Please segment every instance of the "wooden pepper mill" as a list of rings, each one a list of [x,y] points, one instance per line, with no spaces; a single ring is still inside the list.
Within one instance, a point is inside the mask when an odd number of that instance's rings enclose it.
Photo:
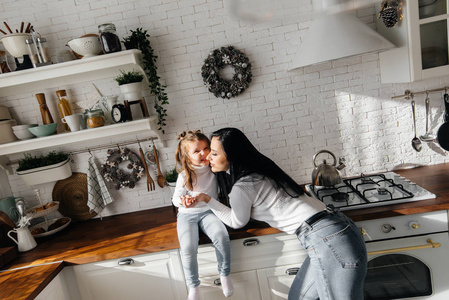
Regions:
[[[40,108],[40,111],[42,116],[42,120],[44,125],[54,123],[54,121],[48,108],[46,103],[45,94],[41,93],[39,93],[35,95],[39,104]]]

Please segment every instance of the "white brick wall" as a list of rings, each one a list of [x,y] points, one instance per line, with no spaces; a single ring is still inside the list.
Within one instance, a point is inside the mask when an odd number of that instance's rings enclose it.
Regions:
[[[177,133],[187,129],[201,129],[208,134],[221,127],[234,126],[243,130],[257,147],[301,183],[309,182],[313,168],[312,157],[320,149],[332,150],[337,157],[346,157],[347,167],[342,173],[346,176],[359,173],[390,170],[399,165],[418,164],[435,164],[449,161],[447,153],[434,144],[425,144],[422,152],[417,153],[411,148],[412,128],[410,103],[402,99],[392,100],[391,95],[402,94],[407,88],[416,91],[441,87],[449,84],[449,77],[408,84],[385,85],[380,83],[378,54],[365,54],[337,60],[288,72],[287,69],[310,22],[309,17],[300,19],[290,17],[278,22],[254,24],[237,20],[228,15],[227,4],[220,0],[155,0],[151,1],[111,0],[94,1],[84,0],[33,1],[21,0],[3,0],[0,4],[0,19],[7,22],[14,30],[23,21],[32,23],[37,31],[47,39],[54,61],[69,39],[88,33],[96,33],[98,24],[113,22],[122,39],[139,26],[149,31],[151,43],[158,57],[159,75],[166,84],[170,103],[165,138],[168,146],[160,150],[163,171],[173,165]],[[216,98],[205,89],[201,76],[201,67],[210,50],[231,44],[248,54],[253,67],[253,79],[249,88],[239,97],[226,100]],[[116,201],[104,211],[104,216],[170,205],[170,191],[166,188],[147,193],[144,179],[133,189],[111,190]],[[52,115],[57,118],[55,89],[42,89],[29,93],[0,98],[0,103],[10,108],[12,115],[19,123],[40,122],[41,118],[34,94],[45,91]],[[50,201],[54,182],[29,188],[16,174],[7,176],[14,196],[23,196],[29,205],[37,205],[33,189],[40,188],[43,200]],[[435,133],[442,121],[443,107],[440,94],[431,94],[432,118],[431,126]],[[90,91],[89,83],[73,85],[68,82],[62,88],[67,89],[72,102],[82,101]],[[95,82],[102,94],[119,94],[118,88],[112,78]],[[423,134],[425,129],[424,97],[416,97],[419,134]],[[88,153],[74,156],[73,172],[86,172]],[[358,10],[358,16],[372,27],[375,13],[370,7]],[[99,163],[106,159],[105,150],[93,153]],[[153,98],[147,93],[147,101],[153,114]],[[145,151],[150,149],[150,143],[142,143]],[[138,145],[130,145],[133,151],[138,151]]]

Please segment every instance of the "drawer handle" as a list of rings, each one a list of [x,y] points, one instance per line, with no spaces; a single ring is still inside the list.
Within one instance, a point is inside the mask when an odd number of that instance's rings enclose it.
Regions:
[[[121,259],[118,261],[118,265],[129,265],[134,264],[134,260],[131,258],[124,258],[122,259]]]
[[[290,268],[285,271],[286,274],[289,275],[296,275],[299,271],[300,268],[298,267],[292,267],[294,268]]]
[[[251,239],[246,239],[243,241],[243,245],[246,246],[254,246],[260,244],[260,241],[256,238],[249,238]]]
[[[214,285],[217,286],[221,286],[221,282],[219,278],[218,278],[214,280]]]

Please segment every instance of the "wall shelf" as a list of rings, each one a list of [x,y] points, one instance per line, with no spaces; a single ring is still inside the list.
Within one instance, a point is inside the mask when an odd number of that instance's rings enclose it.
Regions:
[[[140,50],[132,49],[109,54],[102,55],[61,63],[2,74],[0,74],[0,97],[35,91],[44,88],[54,88],[70,84],[74,84],[112,77],[119,74],[119,70],[130,71],[136,69],[145,74],[141,66],[141,54]]]

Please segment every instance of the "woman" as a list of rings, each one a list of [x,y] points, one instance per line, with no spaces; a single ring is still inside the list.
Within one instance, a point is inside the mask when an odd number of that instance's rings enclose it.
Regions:
[[[367,256],[364,240],[360,231],[349,218],[318,200],[307,196],[298,184],[272,161],[257,150],[240,130],[233,128],[225,128],[212,133],[211,152],[208,157],[213,172],[218,173],[220,190],[229,196],[226,205],[205,194],[196,195],[196,203],[205,202],[225,224],[233,228],[240,228],[246,225],[251,218],[266,222],[271,226],[290,234],[296,234],[302,245],[307,251],[308,257],[302,265],[291,286],[288,299],[320,299],[359,300],[363,299],[363,287],[367,264]]]

